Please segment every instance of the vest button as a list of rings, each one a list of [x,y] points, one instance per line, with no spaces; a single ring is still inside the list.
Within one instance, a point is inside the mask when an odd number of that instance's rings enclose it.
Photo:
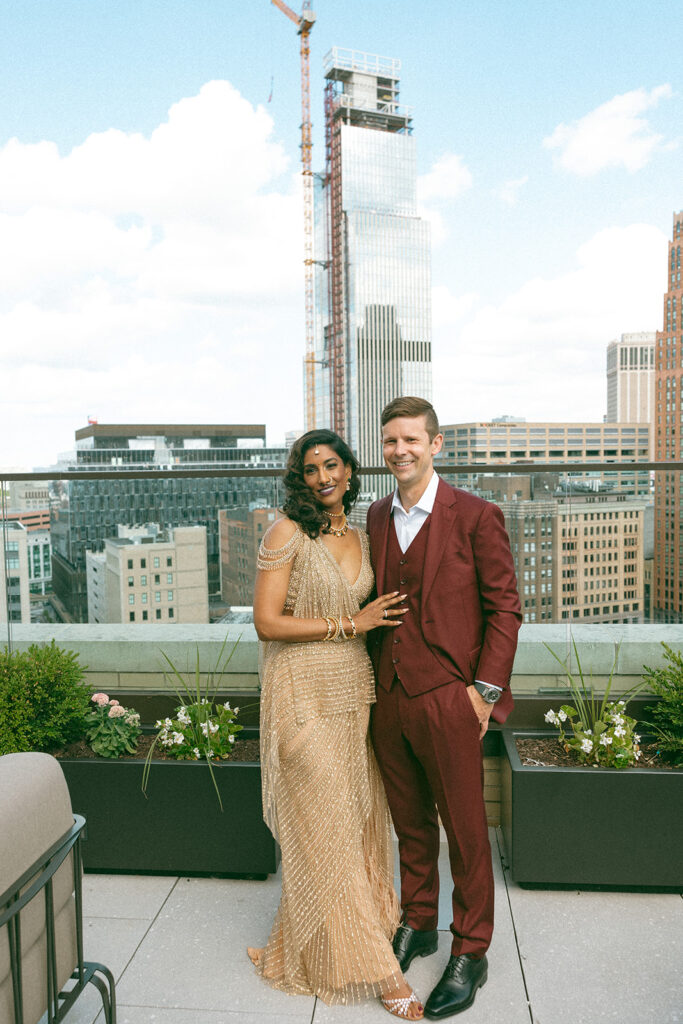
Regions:
[[[393,644],[397,644],[400,642],[400,638],[396,637],[393,640]]]
[[[401,565],[407,564],[407,560],[405,559],[401,559],[399,562],[400,566]]]
[[[400,579],[400,583],[401,585],[405,585],[406,584],[406,580],[404,579]]]
[[[399,663],[399,659],[397,658],[393,658],[392,660],[393,664],[397,664]]]

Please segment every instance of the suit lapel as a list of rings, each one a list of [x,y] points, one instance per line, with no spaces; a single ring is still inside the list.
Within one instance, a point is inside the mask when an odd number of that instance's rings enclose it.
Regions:
[[[385,592],[385,578],[389,529],[391,522],[391,509],[393,494],[381,500],[384,506],[378,511],[375,536],[371,538],[375,557],[375,572],[377,593],[380,595]]]
[[[455,522],[457,511],[457,501],[454,491],[440,478],[432,513],[423,572],[422,593],[423,606],[433,583]]]

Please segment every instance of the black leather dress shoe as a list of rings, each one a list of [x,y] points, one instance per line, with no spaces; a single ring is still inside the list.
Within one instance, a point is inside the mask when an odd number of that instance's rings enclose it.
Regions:
[[[399,925],[393,940],[393,950],[402,972],[405,972],[416,957],[423,957],[433,954],[438,949],[438,930],[427,931],[414,929],[407,925]]]
[[[425,1018],[440,1019],[459,1013],[473,1004],[477,989],[484,985],[487,979],[488,962],[486,957],[478,959],[466,955],[452,956],[440,980],[430,995],[424,1007]]]

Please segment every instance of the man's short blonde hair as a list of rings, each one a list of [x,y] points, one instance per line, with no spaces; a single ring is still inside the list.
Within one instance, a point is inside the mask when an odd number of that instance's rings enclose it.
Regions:
[[[420,416],[424,416],[425,426],[431,443],[440,431],[438,419],[432,404],[424,399],[412,396],[402,396],[393,400],[386,405],[381,414],[381,423],[382,427],[392,420],[399,417],[414,418]]]

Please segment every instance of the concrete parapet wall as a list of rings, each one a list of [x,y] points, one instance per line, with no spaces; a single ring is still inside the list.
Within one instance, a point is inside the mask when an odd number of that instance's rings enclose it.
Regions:
[[[223,643],[227,636],[225,652],[240,638],[221,684],[221,690],[254,692],[258,687],[258,642],[253,625],[47,625],[13,625],[12,638],[15,649],[25,649],[32,643],[43,645],[54,639],[59,646],[75,651],[85,669],[88,683],[96,689],[109,689],[121,692],[162,691],[167,688],[164,682],[164,652],[179,670],[194,674],[198,657],[202,682],[215,669]],[[603,689],[616,658],[613,693],[621,693],[640,681],[644,664],[653,667],[662,663],[662,640],[675,648],[683,649],[683,625],[576,625],[571,628],[561,625],[536,624],[522,626],[514,667],[512,683],[514,693],[519,696],[543,693],[552,698],[552,691],[567,689],[563,671],[547,647],[564,660],[569,655],[572,671],[577,667],[571,640],[575,641],[584,674],[592,673],[596,691]]]

